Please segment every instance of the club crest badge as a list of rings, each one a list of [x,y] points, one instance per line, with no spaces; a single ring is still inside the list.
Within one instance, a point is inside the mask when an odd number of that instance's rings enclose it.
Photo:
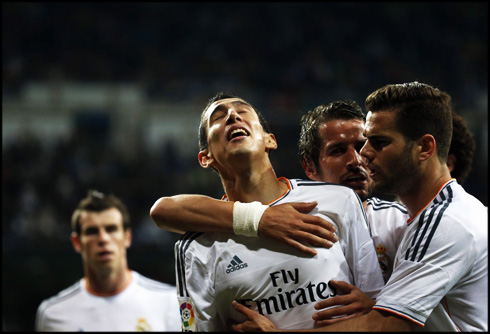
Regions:
[[[148,332],[152,331],[150,326],[146,320],[147,319],[141,318],[137,320],[139,321],[138,322],[136,328],[136,332]]]
[[[392,269],[392,261],[390,257],[388,256],[386,247],[381,244],[377,244],[376,249],[377,255],[380,267],[382,271],[383,275],[390,273]]]

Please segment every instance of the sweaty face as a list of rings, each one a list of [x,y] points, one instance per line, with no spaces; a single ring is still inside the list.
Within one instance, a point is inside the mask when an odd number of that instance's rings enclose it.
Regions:
[[[306,171],[308,176],[315,180],[340,184],[348,186],[355,190],[363,202],[371,194],[371,183],[365,159],[362,158],[359,152],[365,142],[364,131],[364,123],[362,120],[352,119],[350,120],[332,120],[321,124],[318,129],[322,142],[318,164],[318,168],[314,167]]]
[[[207,130],[208,148],[200,153],[200,160],[203,167],[208,160],[216,168],[227,165],[233,159],[238,159],[244,156],[248,157],[255,152],[263,153],[272,148],[275,148],[275,139],[272,145],[270,140],[273,136],[265,132],[253,107],[241,99],[235,98],[227,98],[213,103],[206,111],[204,117]],[[204,161],[201,157],[204,153]]]
[[[368,166],[373,183],[373,190],[381,193],[397,195],[402,195],[408,191],[414,183],[413,180],[419,175],[420,171],[413,156],[413,145],[405,140],[401,133],[396,130],[395,121],[396,112],[381,111],[374,113],[369,112],[367,116],[365,132],[367,139],[366,143],[360,152],[368,161]]]
[[[123,220],[121,212],[115,208],[111,208],[100,212],[96,212],[86,211],[82,212],[79,219],[81,227],[81,235],[72,238],[76,250],[81,253],[83,260],[88,269],[96,271],[109,269],[127,265],[126,254],[126,250],[131,244],[130,230],[124,231],[123,226]]]

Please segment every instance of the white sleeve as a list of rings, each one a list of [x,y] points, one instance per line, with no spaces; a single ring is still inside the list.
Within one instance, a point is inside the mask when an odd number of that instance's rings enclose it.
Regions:
[[[353,276],[355,284],[353,284],[368,296],[374,299],[384,286],[384,281],[374,245],[368,226],[366,214],[362,203],[356,193],[353,191],[346,203],[343,220],[346,227],[343,238],[338,237],[340,240],[344,239],[345,243],[343,247],[345,255]]]
[[[413,238],[405,238],[400,246],[392,276],[378,297],[375,308],[402,314],[420,324],[424,324],[431,313],[441,300],[468,271],[476,260],[477,253],[474,238],[463,226],[446,217],[443,223],[439,224],[433,234],[420,243],[412,242]]]
[[[214,283],[212,263],[208,254],[200,252],[207,249],[203,247],[197,247],[196,242],[192,243],[194,238],[201,234],[192,234],[188,233],[180,240],[176,244],[175,250],[176,260],[176,281],[182,326],[182,331],[211,331],[215,330],[216,314],[216,306],[214,305],[215,295]]]
[[[45,306],[45,301],[43,301],[40,305],[37,310],[35,322],[35,331],[38,332],[42,332],[47,331],[44,324],[44,318],[43,313]]]

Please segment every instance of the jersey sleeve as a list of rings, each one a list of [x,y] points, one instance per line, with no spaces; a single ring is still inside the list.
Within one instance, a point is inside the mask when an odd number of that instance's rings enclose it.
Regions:
[[[351,269],[356,288],[358,288],[368,296],[374,299],[384,286],[384,281],[374,245],[371,235],[369,231],[367,217],[362,203],[356,193],[353,190],[346,203],[343,220],[345,223],[345,229],[342,239],[346,240],[343,248],[348,264]]]
[[[176,266],[176,281],[181,319],[181,327],[183,331],[212,331],[216,330],[216,307],[213,302],[215,298],[215,290],[213,284],[214,280],[211,276],[215,274],[212,268],[212,260],[205,247],[197,247],[194,240],[200,234],[186,233],[182,239],[177,242],[175,246]]]
[[[38,332],[42,332],[47,331],[50,329],[46,328],[44,318],[44,312],[46,301],[43,301],[40,305],[37,310],[35,322],[35,331]]]
[[[477,255],[474,238],[463,226],[449,217],[445,217],[438,225],[426,223],[422,224],[408,237],[403,240],[398,253],[393,273],[390,279],[378,297],[375,309],[388,311],[397,314],[423,326],[430,315],[443,298],[468,271],[475,261]]]

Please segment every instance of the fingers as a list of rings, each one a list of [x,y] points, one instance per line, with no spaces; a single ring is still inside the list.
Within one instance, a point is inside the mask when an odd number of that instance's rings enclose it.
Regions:
[[[352,314],[350,315],[337,318],[329,319],[325,320],[315,321],[315,327],[322,327],[326,326],[339,322],[344,321],[349,319],[354,318],[360,315],[361,314]]]
[[[315,202],[295,202],[287,203],[290,205],[295,209],[300,212],[305,213],[307,213],[311,211],[317,206],[318,202],[314,201]]]
[[[233,308],[238,311],[242,313],[251,321],[256,312],[241,304],[234,300],[233,299],[232,304]]]
[[[334,317],[340,316],[348,314],[352,314],[354,312],[350,312],[348,307],[341,306],[339,307],[333,307],[313,314],[312,318],[317,321],[324,320],[329,320]]]
[[[313,215],[307,214],[302,214],[300,218],[306,224],[312,225],[310,226],[313,227],[317,226],[331,232],[336,232],[336,228],[335,225],[321,217]]]
[[[351,303],[353,299],[348,295],[344,295],[346,296],[339,296],[326,299],[321,301],[314,305],[315,310],[320,310],[328,308],[335,306],[345,305]],[[322,312],[333,312],[332,309],[327,309],[329,310],[325,310]]]
[[[298,245],[302,245],[298,242],[300,241],[304,243],[308,243],[312,245],[313,246],[319,247],[323,247],[328,249],[332,247],[334,243],[326,238],[318,236],[309,232],[301,231],[292,231],[290,236],[286,237],[292,241],[297,241]],[[334,236],[333,234],[329,234],[328,238],[333,240]]]
[[[243,330],[241,324],[236,324],[238,325],[232,325],[231,327],[232,331],[237,332],[243,332]]]
[[[340,290],[344,293],[348,293],[352,291],[353,290],[357,289],[355,286],[344,281],[342,281],[330,280],[329,283],[333,285],[336,288]]]
[[[316,250],[301,243],[293,239],[287,239],[286,238],[285,243],[294,248],[301,251],[302,252],[312,256],[314,256],[318,253],[317,252]]]
[[[264,236],[279,240],[300,251],[309,255],[316,255],[317,251],[312,248],[312,246],[317,247],[331,248],[338,238],[335,234],[335,225],[326,220],[321,217],[299,212],[298,210],[302,210],[308,212],[317,205],[317,203],[295,202],[274,206],[266,209],[260,221],[258,235]]]

